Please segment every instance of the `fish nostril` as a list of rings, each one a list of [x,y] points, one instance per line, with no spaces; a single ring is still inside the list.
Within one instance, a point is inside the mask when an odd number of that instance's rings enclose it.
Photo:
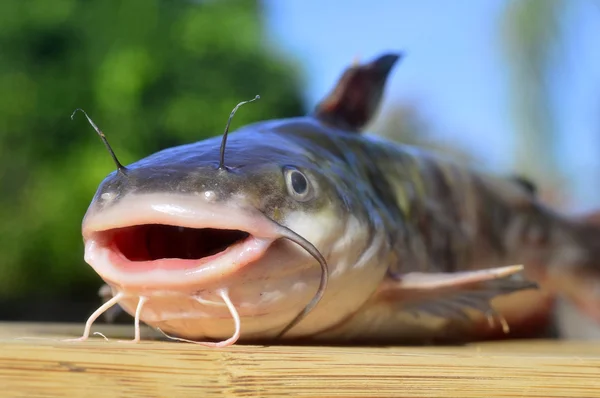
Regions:
[[[204,198],[205,198],[207,202],[214,202],[216,199],[216,194],[214,191],[210,190],[204,192]]]
[[[116,196],[116,194],[112,192],[105,192],[101,194],[101,199],[105,201],[112,201]]]

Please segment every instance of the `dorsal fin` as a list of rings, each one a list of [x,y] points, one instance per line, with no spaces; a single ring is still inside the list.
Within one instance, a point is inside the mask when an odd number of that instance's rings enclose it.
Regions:
[[[346,69],[331,92],[317,106],[312,115],[325,123],[344,129],[358,132],[372,119],[379,106],[389,73],[398,60],[403,56],[399,53],[388,53],[380,56],[368,64],[353,64]]]

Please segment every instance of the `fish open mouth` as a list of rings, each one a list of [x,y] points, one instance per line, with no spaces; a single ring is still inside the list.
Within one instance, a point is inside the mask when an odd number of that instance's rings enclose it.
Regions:
[[[251,235],[246,231],[210,228],[193,228],[160,224],[144,224],[114,229],[106,232],[112,236],[112,245],[128,260],[132,262],[143,262],[166,259],[199,260],[214,256],[245,240]]]
[[[178,198],[180,202],[176,207],[172,201],[167,206],[153,198],[139,198],[134,207],[123,204],[102,212],[91,212],[84,222],[85,259],[101,277],[120,285],[183,285],[195,282],[206,282],[225,277],[263,256],[273,241],[279,238],[272,225],[264,216],[235,212],[223,207],[191,205]]]

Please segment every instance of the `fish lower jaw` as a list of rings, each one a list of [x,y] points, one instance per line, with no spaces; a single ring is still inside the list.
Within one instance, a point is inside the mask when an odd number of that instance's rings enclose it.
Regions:
[[[274,338],[278,333],[302,307],[294,300],[274,300],[248,292],[245,286],[234,285],[232,286],[217,286],[190,294],[181,292],[153,290],[143,297],[143,304],[140,311],[142,299],[136,291],[113,289],[115,297],[119,297],[118,304],[134,318],[139,310],[139,319],[151,327],[173,336],[202,341],[207,339],[216,340],[225,340],[233,334],[234,316],[241,320],[240,340],[260,340]],[[233,313],[223,298],[223,291],[234,308]]]
[[[163,258],[154,260],[140,261],[132,261],[116,248],[113,242],[91,238],[85,241],[85,260],[96,272],[99,276],[110,284],[129,291],[137,291],[140,295],[145,292],[168,291],[174,292],[185,291],[190,286],[202,286],[211,285],[229,277],[247,265],[260,259],[267,251],[275,238],[259,238],[249,235],[246,239],[231,246],[221,252],[198,259]]]
[[[155,324],[163,322],[185,321],[196,320],[200,322],[208,322],[212,320],[230,320],[231,316],[226,304],[219,296],[218,291],[225,290],[230,298],[240,317],[254,319],[275,317],[288,316],[299,311],[302,307],[286,304],[262,303],[258,301],[244,298],[237,289],[218,289],[219,288],[193,295],[174,294],[170,292],[163,294],[159,292],[154,292],[146,296],[147,300],[144,306],[141,318],[146,324]],[[127,312],[134,316],[139,299],[138,294],[125,292],[119,303]]]

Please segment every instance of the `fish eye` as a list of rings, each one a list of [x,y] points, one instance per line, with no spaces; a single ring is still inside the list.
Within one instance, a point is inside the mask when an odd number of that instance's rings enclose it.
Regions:
[[[307,177],[303,173],[298,170],[294,168],[289,167],[284,170],[287,187],[289,194],[295,199],[299,201],[306,201],[312,198],[313,190],[311,185]]]

